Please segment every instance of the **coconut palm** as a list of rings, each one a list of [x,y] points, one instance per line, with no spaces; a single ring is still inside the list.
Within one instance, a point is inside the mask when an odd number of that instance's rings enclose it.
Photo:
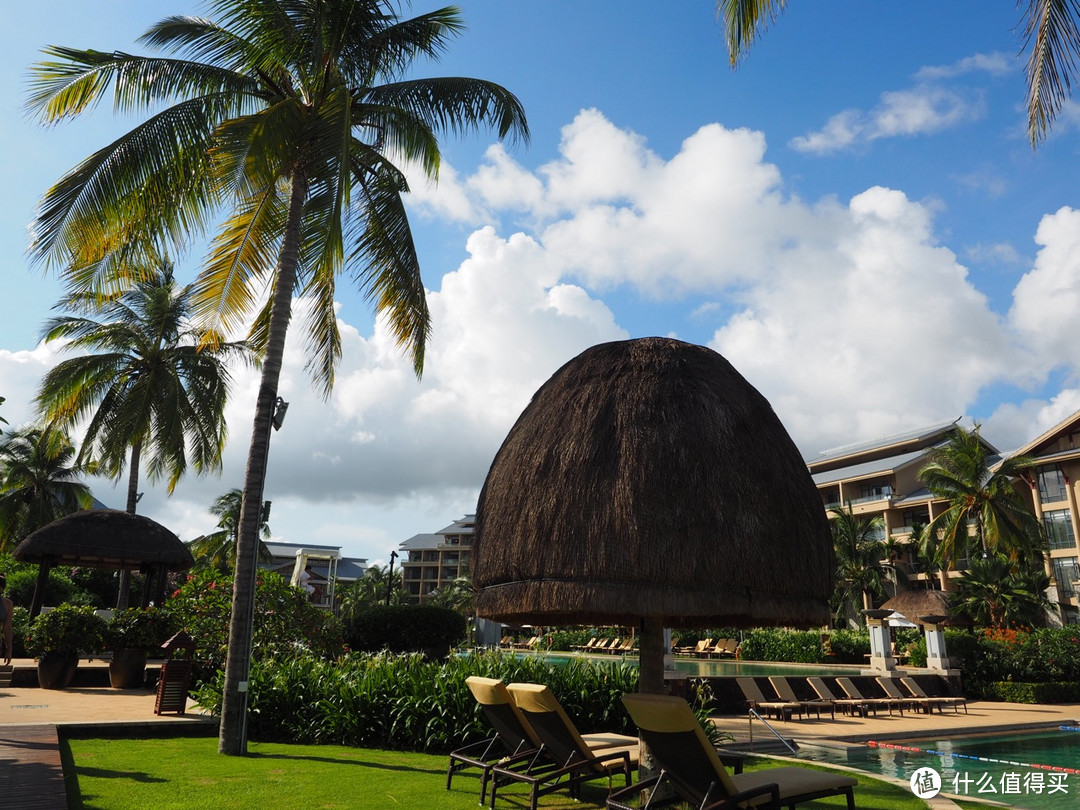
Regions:
[[[435,590],[425,600],[426,604],[447,608],[455,611],[467,617],[472,616],[475,609],[476,592],[469,577],[459,577]]]
[[[985,558],[979,557],[972,559],[970,565],[958,580],[956,607],[978,624],[998,628],[1013,626],[1037,626],[1042,624],[1045,610],[1050,604],[1046,594],[1050,579],[1041,568],[1016,570],[1012,561],[1000,554],[994,554]]]
[[[219,470],[227,430],[224,413],[230,378],[225,359],[244,353],[244,344],[224,342],[216,332],[195,327],[189,321],[193,290],[175,283],[171,265],[162,262],[125,293],[104,298],[89,293],[73,292],[58,306],[81,314],[51,318],[44,328],[45,341],[66,340],[63,350],[90,352],[61,362],[44,376],[36,402],[45,419],[66,428],[86,423],[78,460],[94,459],[100,472],[118,480],[127,470],[127,512],[135,515],[141,469],[144,462],[150,482],[166,478],[170,494],[188,467],[188,457],[198,473]],[[122,570],[117,606],[126,607],[130,573]]]
[[[9,544],[14,545],[38,528],[70,513],[92,507],[93,501],[90,489],[78,479],[93,472],[93,464],[79,462],[73,443],[63,431],[47,427],[28,425],[0,435],[0,554]]]
[[[403,576],[400,570],[394,571],[392,581],[388,580],[388,567],[373,565],[366,569],[363,576],[340,589],[337,594],[337,600],[342,620],[348,622],[367,608],[387,603],[388,592],[390,604],[399,605],[408,603],[409,595],[403,584]]]
[[[234,488],[217,498],[209,510],[211,514],[218,518],[217,531],[194,539],[188,544],[198,567],[213,569],[225,573],[231,571],[235,564],[236,546],[243,495],[243,490]],[[271,531],[268,522],[268,501],[264,506],[260,534],[263,539],[270,539]],[[273,557],[268,547],[260,539],[258,556],[261,562],[267,563],[272,561]]]
[[[1045,137],[1070,94],[1072,85],[1080,76],[1076,63],[1080,55],[1080,6],[1076,2],[1059,0],[1028,0],[1023,16],[1023,50],[1030,50],[1026,70],[1028,86],[1027,99],[1028,133],[1030,141],[1034,147]],[[723,25],[732,66],[736,66],[745,56],[754,42],[787,6],[787,0],[717,0],[717,14]]]
[[[926,464],[917,475],[934,496],[947,502],[947,508],[933,519],[926,530],[939,535],[942,566],[947,569],[955,559],[966,556],[971,544],[985,556],[999,551],[1024,564],[1041,561],[1042,528],[1038,520],[1020,497],[1013,484],[1025,469],[1032,467],[1032,459],[1015,455],[998,461],[979,436],[979,426],[971,430],[957,427],[947,443],[929,452]]]
[[[246,680],[250,657],[252,577],[269,437],[294,293],[308,297],[309,370],[328,393],[340,348],[334,305],[335,279],[344,271],[375,304],[399,343],[410,351],[417,375],[422,369],[430,319],[418,260],[402,198],[408,187],[403,172],[390,158],[417,166],[433,179],[441,163],[437,133],[462,133],[493,124],[500,136],[529,137],[523,109],[514,95],[494,83],[469,78],[403,78],[417,59],[436,59],[464,26],[453,6],[403,20],[386,0],[209,0],[210,17],[171,16],[151,28],[141,41],[168,54],[165,58],[53,47],[34,69],[29,107],[49,123],[87,111],[112,85],[117,109],[150,111],[148,120],[78,165],[45,194],[34,227],[33,255],[40,261],[65,268],[72,283],[100,287],[130,259],[124,247],[149,241],[182,241],[219,211],[228,211],[198,282],[200,313],[232,330],[258,309],[251,336],[264,355],[252,435],[238,545],[236,582],[222,713],[221,751],[244,754],[242,680]]]
[[[831,523],[837,568],[836,574],[837,584],[833,599],[837,620],[859,614],[861,610],[873,608],[873,598],[884,597],[883,581],[886,574],[881,562],[885,555],[885,546],[880,539],[883,525],[881,516],[856,516],[849,505],[847,508],[834,508],[830,510]]]

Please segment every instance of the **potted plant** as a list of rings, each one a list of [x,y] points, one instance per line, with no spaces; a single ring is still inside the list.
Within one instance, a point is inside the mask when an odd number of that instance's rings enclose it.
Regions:
[[[27,641],[28,652],[38,658],[38,675],[40,688],[63,689],[69,685],[77,669],[80,651],[95,652],[101,649],[106,627],[105,621],[96,615],[92,607],[64,604],[38,617],[31,625]]]
[[[109,667],[111,685],[115,688],[137,688],[143,685],[148,654],[160,652],[160,646],[174,631],[172,618],[159,608],[151,607],[145,609],[133,608],[115,611],[107,626],[106,647],[114,652]]]

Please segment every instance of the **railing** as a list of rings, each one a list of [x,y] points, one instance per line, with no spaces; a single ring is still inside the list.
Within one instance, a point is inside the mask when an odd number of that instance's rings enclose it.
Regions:
[[[793,755],[798,756],[797,750],[773,728],[769,722],[758,713],[752,706],[749,710],[749,734],[751,751],[753,748],[753,720],[755,717],[764,724],[764,725]]]

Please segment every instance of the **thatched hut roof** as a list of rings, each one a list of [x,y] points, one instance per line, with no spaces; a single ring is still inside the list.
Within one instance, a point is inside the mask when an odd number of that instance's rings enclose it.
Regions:
[[[803,459],[767,401],[719,353],[671,339],[647,338],[593,346],[562,367],[538,391],[511,430],[493,462],[478,502],[472,561],[478,616],[543,624],[602,622],[628,625],[643,617],[659,618],[669,627],[775,624],[810,626],[829,620],[827,600],[833,589],[834,562],[828,521]]]
[[[943,591],[928,589],[920,589],[900,592],[882,604],[881,609],[894,611],[909,621],[915,624],[922,624],[919,617],[926,616],[946,616],[952,618],[954,614],[951,605],[949,594]]]
[[[195,564],[190,551],[173,532],[148,517],[107,509],[96,509],[77,512],[61,518],[31,533],[16,548],[12,556],[24,562],[47,562],[51,565],[79,565],[104,568],[137,570],[141,568],[162,564],[173,570],[185,570]]]

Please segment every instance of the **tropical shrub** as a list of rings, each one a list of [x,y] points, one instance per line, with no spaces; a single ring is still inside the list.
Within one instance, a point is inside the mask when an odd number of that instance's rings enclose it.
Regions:
[[[301,653],[290,659],[257,659],[252,666],[249,695],[252,724],[248,729],[253,739],[341,744],[392,749],[439,752],[490,736],[490,731],[464,681],[471,674],[511,681],[547,683],[582,733],[607,730],[633,734],[635,730],[619,699],[624,692],[637,690],[638,668],[615,661],[596,663],[574,659],[564,667],[548,667],[541,659],[488,652],[454,656],[443,662],[430,661],[419,655],[354,653],[334,663]],[[193,694],[203,707],[219,712],[224,676],[220,673]]]
[[[27,650],[32,656],[39,656],[51,652],[77,653],[82,652],[91,653],[100,651],[103,647],[106,624],[105,620],[95,614],[92,607],[64,604],[37,617],[29,628]]]
[[[1073,681],[1063,682],[1043,682],[1039,683],[1002,681],[986,684],[982,690],[982,697],[989,700],[1028,704],[1051,704],[1080,702],[1080,682]]]
[[[827,660],[821,634],[817,632],[794,631],[785,629],[767,628],[746,631],[741,642],[740,657],[744,660],[771,661],[782,661],[804,663],[822,663]]]
[[[451,647],[461,642],[466,636],[467,621],[464,617],[452,609],[428,605],[415,605],[397,606],[375,605],[356,613],[347,624],[345,632],[347,642],[351,649],[361,652],[376,652],[383,650],[402,653],[409,652],[424,652],[445,656]]]
[[[70,577],[63,569],[51,568],[48,573],[42,604],[57,606],[64,604],[91,604],[93,600],[84,593],[78,592]],[[5,594],[14,604],[27,607],[31,605],[38,578],[37,565],[32,566],[21,566],[7,573],[7,583]]]
[[[29,657],[27,650],[27,641],[31,622],[28,609],[20,606],[14,606],[13,615],[12,623],[13,631],[12,658],[22,658]]]
[[[160,645],[178,631],[177,617],[160,608],[150,607],[145,609],[133,608],[115,611],[107,624],[105,643],[106,648],[115,651],[123,649],[137,649],[149,653],[160,652]]]
[[[831,657],[825,659],[831,662],[850,664],[864,664],[870,652],[870,645],[869,634],[866,630],[840,629],[831,632],[828,639],[828,652],[831,652]]]
[[[254,660],[270,658],[291,658],[299,652],[308,651],[316,658],[333,659],[345,649],[340,624],[331,613],[310,603],[303,592],[291,586],[279,574],[260,570],[257,578],[253,643]],[[197,678],[208,678],[224,668],[228,639],[228,631],[232,602],[232,582],[230,577],[210,571],[193,574],[172,594],[163,607],[181,629],[186,630],[196,643],[195,661]]]

